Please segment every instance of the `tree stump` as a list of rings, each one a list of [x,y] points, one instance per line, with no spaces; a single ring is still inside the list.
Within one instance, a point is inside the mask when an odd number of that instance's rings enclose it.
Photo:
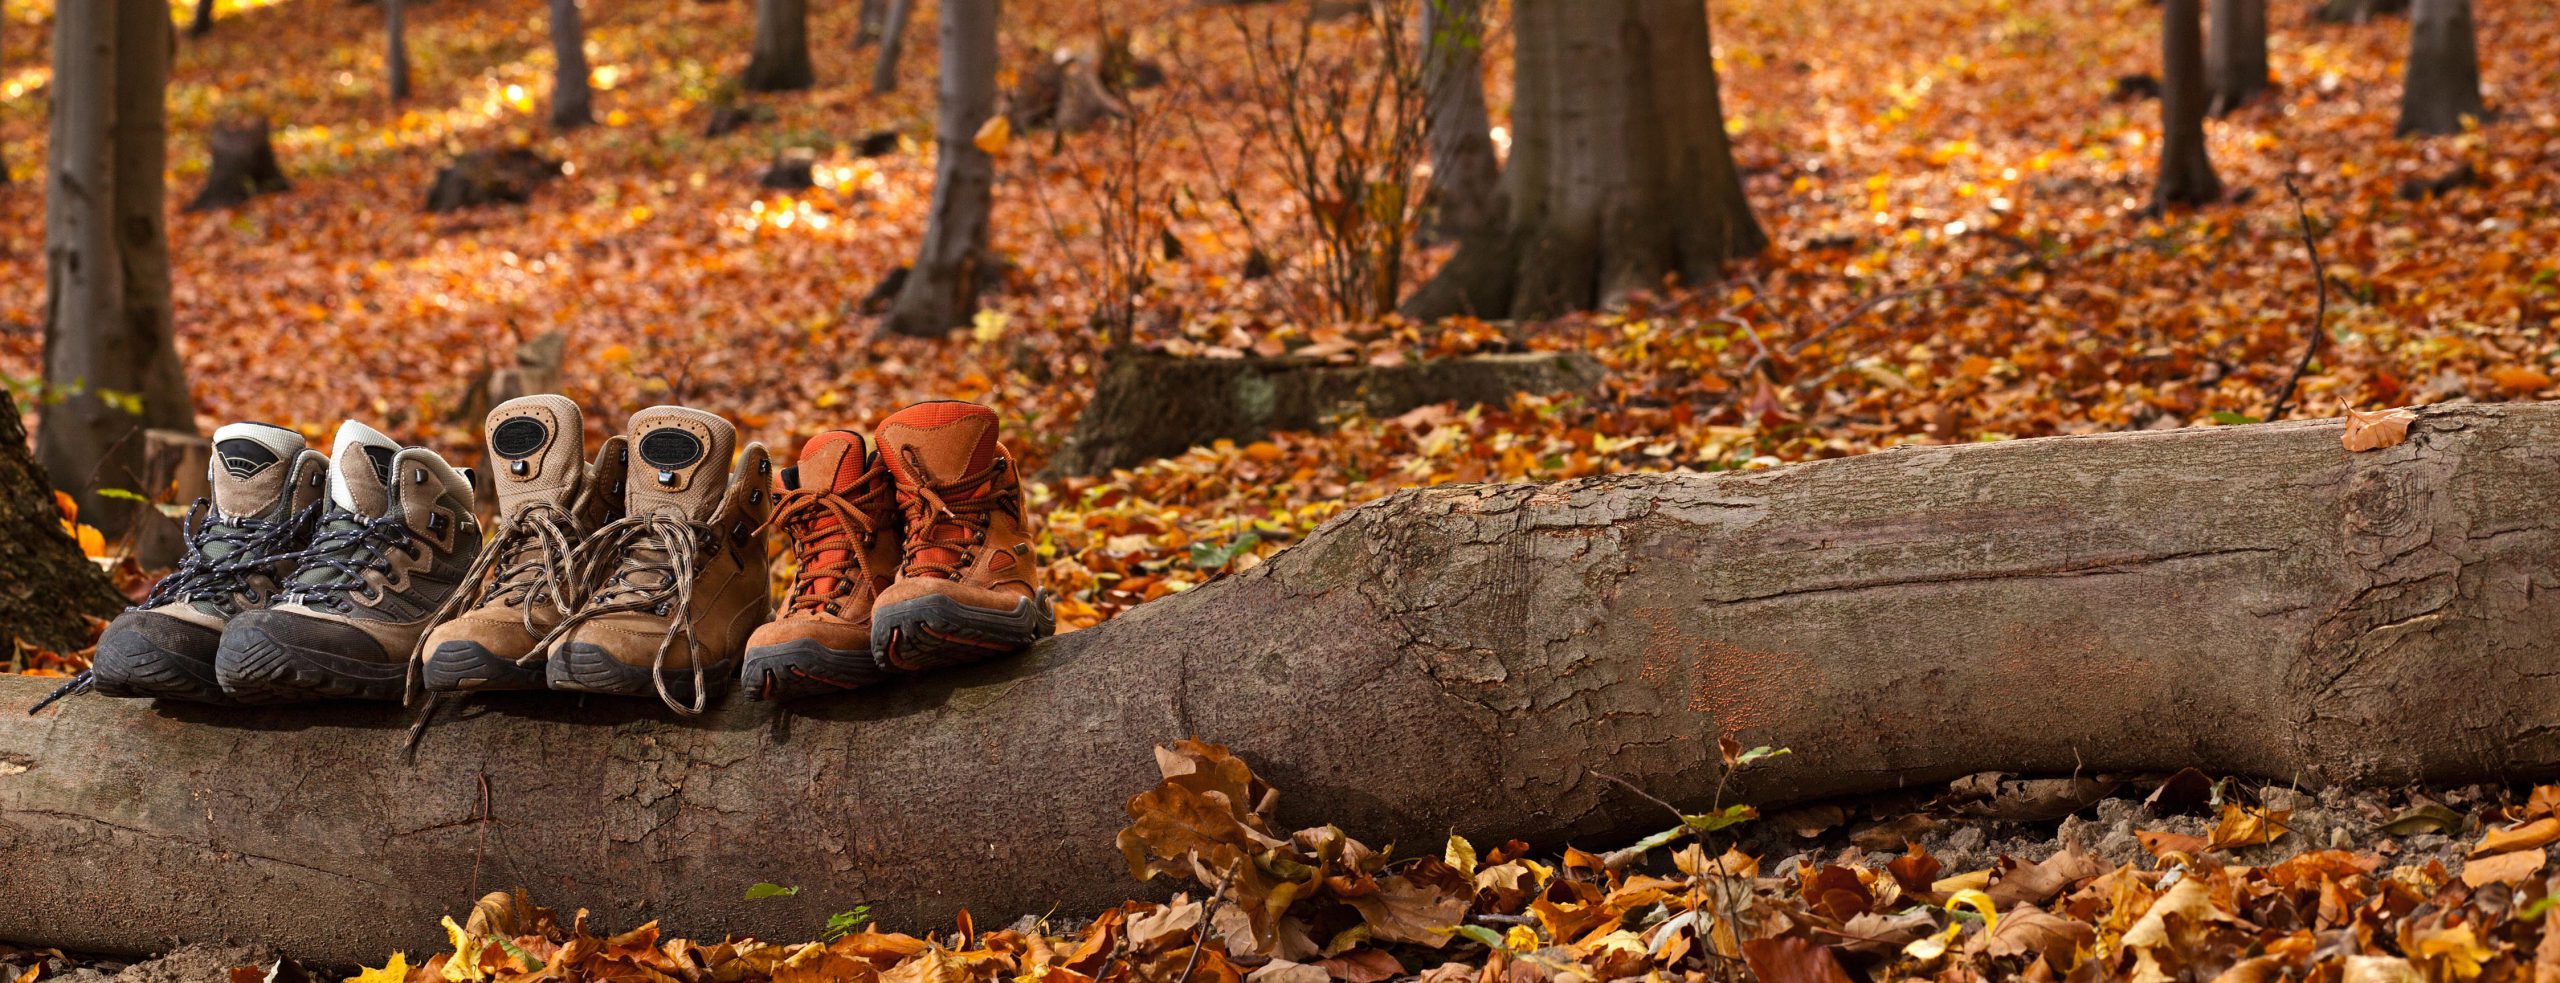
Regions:
[[[146,571],[172,567],[184,552],[183,523],[167,515],[159,506],[189,507],[197,500],[211,498],[210,473],[212,453],[210,440],[190,431],[155,429],[145,430],[144,486],[140,491],[151,499],[154,508],[137,511],[134,545],[135,559]]]
[[[31,455],[17,405],[8,391],[0,388],[0,645],[13,639],[59,651],[77,650],[88,642],[87,616],[111,617],[127,603],[99,568],[84,555],[77,542],[64,531],[54,495],[54,485]],[[0,818],[0,842],[5,842],[8,824]]]
[[[561,162],[544,158],[527,147],[512,147],[494,150],[486,149],[466,152],[438,173],[426,196],[425,209],[433,214],[492,204],[520,204],[529,202],[537,187],[562,175]]]
[[[194,212],[237,205],[259,195],[286,191],[292,187],[281,168],[271,140],[271,122],[265,117],[233,117],[217,123],[207,138],[211,159],[204,187],[185,209]]]
[[[1596,360],[1578,353],[1499,354],[1425,360],[1398,366],[1336,365],[1299,357],[1196,358],[1132,349],[1112,355],[1101,370],[1094,396],[1049,468],[1057,474],[1093,474],[1174,455],[1218,439],[1253,440],[1278,431],[1320,430],[1346,409],[1387,417],[1435,403],[1502,403],[1516,393],[1594,392],[1604,375]]]
[[[761,176],[759,182],[762,187],[779,190],[792,191],[804,190],[815,186],[814,167],[817,155],[815,149],[804,147],[794,147],[781,150]]]

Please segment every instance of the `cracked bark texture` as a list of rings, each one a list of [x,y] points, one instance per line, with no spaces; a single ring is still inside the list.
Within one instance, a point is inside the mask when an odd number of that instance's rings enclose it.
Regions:
[[[405,714],[373,705],[235,711],[80,698],[38,717],[0,715],[0,937],[114,953],[216,935],[269,941],[307,958],[351,960],[437,945],[436,919],[489,890],[522,885],[547,904],[588,906],[615,928],[658,917],[675,933],[805,939],[830,912],[871,901],[894,928],[938,924],[964,905],[984,925],[1044,911],[1089,912],[1137,892],[1112,845],[1126,799],[1156,782],[1150,745],[1193,734],[1233,746],[1281,789],[1285,823],[1339,822],[1367,841],[1431,845],[1447,834],[1612,846],[1660,826],[1659,809],[1589,772],[1611,772],[1677,803],[1705,802],[1717,735],[1796,750],[1749,775],[1740,793],[1761,803],[1864,793],[1991,769],[2027,773],[2166,771],[2186,766],[2308,784],[2511,779],[2560,772],[2560,606],[2539,595],[2560,583],[2560,405],[2457,406],[2426,409],[2403,446],[2348,455],[2333,421],[1905,449],[1754,474],[1621,476],[1547,485],[1441,486],[1358,507],[1261,567],[1045,644],[1023,658],[814,707],[780,722],[743,703],[679,725],[643,701],[487,700],[430,732],[414,766],[396,762]],[[47,683],[0,676],[0,706],[26,706]],[[802,886],[794,899],[740,900],[758,880]]]

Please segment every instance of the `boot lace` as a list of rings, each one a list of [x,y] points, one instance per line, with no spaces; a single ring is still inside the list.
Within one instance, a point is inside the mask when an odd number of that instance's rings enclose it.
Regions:
[[[235,605],[234,596],[245,596],[252,604],[263,599],[262,592],[273,585],[274,565],[294,555],[287,547],[307,534],[321,512],[317,503],[281,520],[264,520],[252,517],[227,518],[212,509],[207,498],[195,500],[183,525],[186,547],[176,568],[156,585],[139,607],[148,608],[179,601],[207,601],[229,609]]]
[[[529,637],[543,637],[533,621],[538,606],[547,599],[563,612],[573,609],[579,600],[574,559],[573,533],[562,524],[562,516],[553,508],[539,506],[525,510],[498,531],[463,575],[461,585],[428,619],[430,625],[442,624],[463,612],[490,602],[511,601],[521,608],[523,628]],[[414,700],[424,660],[428,657],[427,637],[422,634],[412,653],[403,702]],[[516,662],[520,666],[527,665],[545,650],[538,645]]]
[[[718,545],[719,532],[709,523],[661,513],[625,517],[601,527],[577,553],[578,582],[597,585],[587,601],[546,635],[537,648],[543,650],[584,623],[612,614],[647,611],[669,618],[669,625],[653,657],[650,674],[657,693],[668,708],[687,716],[699,716],[708,706],[707,674],[693,637],[690,615],[701,556]],[[675,699],[666,683],[665,664],[679,635],[685,639],[694,682],[694,700],[690,706]]]
[[[394,550],[413,560],[420,555],[420,548],[414,544],[406,518],[397,513],[367,519],[341,509],[333,509],[322,516],[320,529],[308,549],[287,556],[301,564],[288,588],[287,597],[308,606],[345,613],[354,609],[357,595],[375,590],[365,574],[387,572]]]
[[[868,549],[880,531],[869,516],[882,497],[894,494],[888,482],[878,482],[856,500],[831,491],[816,489],[792,489],[781,492],[766,528],[782,528],[788,535],[798,567],[787,597],[787,613],[815,613],[832,609],[850,597],[857,579],[866,586],[875,579],[868,560]]]
[[[1007,459],[998,457],[985,468],[940,485],[916,482],[899,501],[909,528],[917,531],[907,548],[901,572],[906,576],[956,579],[960,571],[975,563],[975,551],[984,544],[990,522],[999,507],[1018,507],[1018,485],[990,493],[986,491],[1008,467]],[[901,448],[909,475],[927,474],[913,446]],[[927,555],[934,546],[958,553],[958,560],[946,562]],[[952,504],[948,496],[960,497],[959,504]]]

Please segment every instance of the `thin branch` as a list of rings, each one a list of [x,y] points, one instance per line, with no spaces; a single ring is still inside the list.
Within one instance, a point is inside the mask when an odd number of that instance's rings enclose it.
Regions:
[[[2284,177],[2284,185],[2295,206],[2299,231],[2307,250],[2315,284],[2315,314],[2302,355],[2285,381],[2266,419],[2270,421],[2282,419],[2302,377],[2318,352],[2325,337],[2327,296],[2325,268],[2320,256],[2303,197],[2290,174]]]

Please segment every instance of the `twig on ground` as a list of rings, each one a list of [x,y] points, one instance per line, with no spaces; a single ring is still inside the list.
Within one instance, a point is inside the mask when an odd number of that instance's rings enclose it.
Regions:
[[[1208,943],[1207,936],[1219,905],[1224,899],[1234,877],[1240,870],[1239,866],[1231,865],[1224,875],[1209,901],[1204,905],[1199,924],[1194,928],[1194,944],[1182,972],[1174,983],[1189,983],[1198,964],[1200,952]]]
[[[2307,250],[2315,284],[2315,314],[2302,355],[2285,381],[2266,419],[2270,421],[2282,419],[2302,377],[2318,352],[2325,337],[2325,321],[2327,297],[2325,267],[2321,260],[2303,196],[2291,176],[2287,174],[2283,183],[2295,206],[2299,231]]]

